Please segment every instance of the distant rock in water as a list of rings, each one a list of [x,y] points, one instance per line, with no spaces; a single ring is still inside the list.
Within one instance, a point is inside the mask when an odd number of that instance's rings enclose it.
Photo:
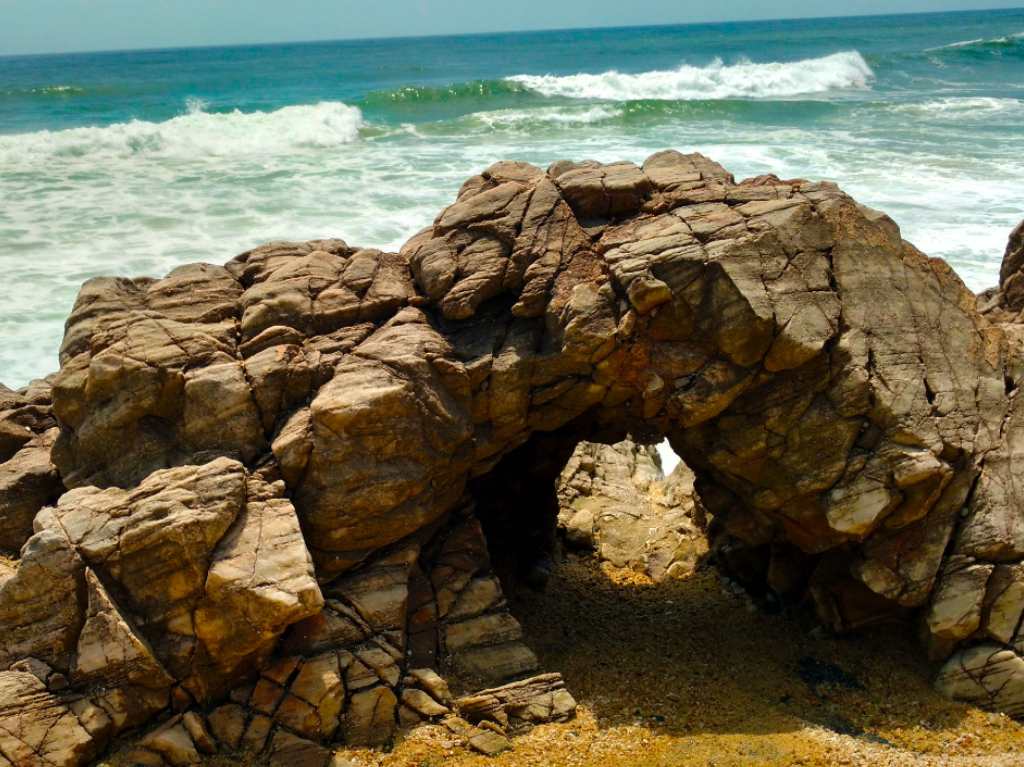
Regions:
[[[1024,220],[1012,232],[1001,264],[999,286],[984,292],[980,295],[979,308],[985,313],[999,313],[998,321],[1007,322],[1019,322],[1021,312],[1024,308]]]
[[[700,558],[707,550],[705,534],[697,522],[700,514],[694,492],[694,474],[681,461],[668,477],[664,476],[657,449],[627,440],[613,445],[582,443],[577,447],[559,479],[558,494],[560,505],[558,524],[569,547],[594,552],[600,559],[618,567],[635,569],[658,581],[666,577],[682,577],[692,574]]]
[[[249,751],[272,764],[328,765],[334,744],[386,745],[398,729],[443,719],[454,736],[488,755],[508,748],[507,734],[572,716],[576,703],[558,673],[541,673],[490,559],[537,580],[556,537],[559,477],[580,442],[653,444],[666,438],[691,471],[717,547],[753,581],[812,600],[823,622],[838,632],[892,618],[917,622],[946,694],[1024,716],[1024,490],[1020,472],[1024,419],[1017,395],[1024,370],[1016,286],[1021,231],[1010,246],[1000,290],[978,301],[948,266],[904,242],[895,223],[827,184],[765,176],[739,183],[704,156],[662,152],[639,165],[558,162],[546,171],[523,163],[499,163],[464,183],[456,201],[397,254],[351,247],[340,240],[266,244],[221,266],[191,264],[161,279],[100,278],[86,282],[67,324],[58,374],[21,392],[0,392],[0,765],[85,765],[125,732],[137,733],[131,764],[181,765],[215,752]],[[689,567],[688,490],[647,484],[679,520],[667,535],[644,535],[622,512],[646,472],[635,452],[622,455],[622,479],[585,467],[587,447],[565,481],[623,495],[621,503],[566,522],[570,537],[591,538],[602,555],[659,574]]]

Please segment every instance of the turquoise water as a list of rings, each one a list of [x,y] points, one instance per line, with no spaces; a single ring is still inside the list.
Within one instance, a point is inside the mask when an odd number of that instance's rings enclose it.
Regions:
[[[54,370],[63,322],[82,280],[98,274],[158,275],[188,260],[220,261],[268,239],[339,236],[355,244],[392,248],[431,221],[467,176],[500,158],[521,159],[544,165],[558,158],[640,159],[663,147],[704,151],[741,177],[763,173],[833,179],[864,202],[889,212],[918,247],[949,259],[974,290],[994,283],[1007,233],[1024,212],[1024,10],[1007,11],[280,45],[0,58],[0,381],[16,386]]]

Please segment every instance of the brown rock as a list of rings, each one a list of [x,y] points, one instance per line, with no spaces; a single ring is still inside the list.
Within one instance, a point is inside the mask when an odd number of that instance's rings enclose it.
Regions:
[[[1000,272],[1000,291],[1002,295],[1002,304],[1008,309],[1015,312],[1020,312],[1024,307],[1024,251],[1024,221],[1022,221],[1011,234],[1002,262]]]
[[[159,754],[168,763],[174,767],[182,767],[201,763],[201,757],[188,729],[180,717],[174,717],[141,738],[140,745],[147,749]]]
[[[174,681],[159,664],[148,645],[128,624],[92,570],[87,568],[85,574],[88,604],[84,624],[79,634],[71,677],[77,681],[92,679],[117,680],[159,688],[169,688]]]
[[[333,653],[315,657],[303,662],[288,690],[288,694],[283,698],[274,715],[276,720],[295,731],[316,739],[329,740],[338,728],[345,699],[345,687],[337,656]]]
[[[414,685],[430,694],[433,699],[448,707],[453,701],[452,695],[446,682],[433,669],[411,669],[405,685],[410,686]]]
[[[0,752],[16,767],[46,767],[50,765],[85,765],[96,753],[99,745],[68,705],[47,691],[45,685],[32,674],[6,671],[0,673]]]
[[[479,752],[487,756],[496,756],[512,748],[511,742],[507,737],[489,730],[483,729],[479,729],[469,736],[466,743],[474,750]]]
[[[242,707],[236,704],[226,704],[215,709],[207,716],[211,732],[215,738],[229,749],[238,749],[246,727],[246,713]]]
[[[449,709],[437,702],[428,694],[421,690],[413,688],[403,690],[401,700],[402,704],[413,710],[422,718],[428,719],[445,715],[451,712]]]
[[[273,767],[324,767],[329,764],[332,756],[330,751],[317,744],[294,735],[284,730],[278,730],[274,735],[270,748],[270,759],[269,764]]]
[[[27,443],[34,437],[31,430],[9,419],[2,419],[0,423],[0,464],[9,460]]]
[[[576,702],[566,688],[560,674],[545,674],[459,698],[455,704],[461,716],[472,723],[491,721],[510,731],[515,732],[534,725],[554,721],[565,721],[575,714]]]
[[[63,496],[57,506],[42,512],[36,524],[46,529],[61,530],[103,582],[114,584],[126,594],[132,611],[142,616],[145,633],[157,656],[174,676],[184,673],[192,661],[197,642],[193,614],[205,597],[208,564],[218,544],[243,509],[245,502],[245,472],[241,465],[223,458],[201,467],[183,467],[154,473],[134,490],[79,488]]]
[[[703,532],[695,522],[696,510],[693,473],[683,463],[676,467],[668,479],[663,475],[659,456],[654,448],[626,441],[613,445],[580,443],[559,477],[559,527],[570,547],[594,551],[599,558],[618,567],[629,567],[645,572],[657,582],[670,574],[674,577],[690,575],[706,548]]]
[[[1002,646],[990,643],[983,643],[959,651],[949,658],[940,671],[936,680],[936,689],[949,697],[968,702],[1013,716],[1024,714],[1024,660],[1015,652]]]
[[[217,747],[207,728],[206,723],[202,715],[194,711],[190,711],[182,714],[182,723],[199,750],[203,753],[208,754],[216,753]]]
[[[380,686],[354,693],[351,697],[342,724],[344,742],[350,745],[381,745],[390,740],[395,728],[395,712],[398,701],[394,694],[389,688]]]
[[[264,747],[273,724],[272,720],[268,717],[260,714],[255,714],[251,718],[242,737],[240,745],[243,750],[255,753],[261,751]]]
[[[119,731],[144,722],[155,713],[167,707],[170,689],[174,681],[157,660],[148,644],[128,623],[92,570],[87,568],[85,572],[85,583],[88,603],[84,624],[80,632],[71,672],[71,683],[76,686],[98,686],[96,701],[113,720],[114,728]]]
[[[83,562],[62,534],[51,530],[44,530],[31,537],[22,550],[16,568],[6,573],[0,570],[0,626],[4,626],[4,641],[0,646],[0,668],[4,668],[21,659],[36,658],[54,667],[66,669],[77,639],[79,627],[83,618],[77,596],[84,583]]]
[[[36,380],[20,392],[16,392],[0,384],[0,465],[9,460],[23,447],[34,438],[42,435],[56,425],[52,416],[51,389],[49,382],[45,380]]]
[[[284,496],[283,482],[272,486],[251,477],[247,482],[245,507],[215,551],[206,577],[205,594],[195,613],[196,634],[214,663],[228,675],[243,661],[268,654],[278,636],[290,625],[319,611],[323,601],[293,506]]]
[[[281,497],[284,489],[247,477],[241,464],[221,458],[202,467],[183,467],[156,472],[134,490],[82,488],[64,495],[57,506],[40,514],[39,526],[62,531],[102,581],[114,584],[125,593],[132,611],[142,616],[141,626],[157,657],[177,679],[188,677],[190,690],[201,697],[224,687],[244,662],[265,656],[288,625],[316,612],[323,603],[291,503]]]
[[[161,280],[99,278],[84,285],[67,325],[59,374],[47,381],[15,395],[0,391],[1,418],[42,434],[53,416],[61,429],[50,456],[70,491],[38,513],[18,563],[0,563],[0,616],[8,633],[0,666],[36,657],[121,728],[133,685],[106,687],[70,672],[83,623],[85,648],[117,647],[111,664],[130,680],[144,646],[176,682],[175,711],[228,695],[247,712],[241,747],[260,750],[288,724],[312,738],[329,737],[341,677],[349,705],[337,714],[341,736],[352,743],[384,743],[393,734],[406,669],[430,667],[491,685],[485,707],[524,725],[570,713],[571,697],[552,680],[495,692],[537,668],[491,572],[488,547],[512,582],[541,585],[550,566],[558,504],[553,482],[578,442],[668,441],[689,467],[716,540],[727,543],[754,583],[810,596],[831,624],[846,628],[916,611],[923,616],[930,651],[948,656],[942,690],[1014,712],[1024,677],[1010,625],[1018,611],[1017,566],[1024,562],[1024,494],[1014,468],[1024,447],[1024,415],[1016,392],[1024,376],[1024,338],[1012,307],[1020,236],[1011,241],[1001,291],[978,303],[948,266],[917,251],[885,215],[859,205],[831,184],[761,177],[740,183],[707,157],[665,152],[642,164],[557,163],[548,170],[501,162],[464,184],[457,200],[398,254],[350,248],[343,242],[276,243],[245,253],[226,266],[183,266]],[[575,536],[658,576],[690,561],[682,524],[653,537],[622,512],[607,520],[599,507],[571,522]],[[169,720],[151,751],[186,764],[199,751],[183,720]],[[34,502],[13,517],[22,538]],[[86,616],[86,566],[96,578]],[[18,685],[21,708],[36,694]],[[70,744],[68,763],[87,746]]]
[[[0,551],[17,552],[33,533],[32,524],[36,514],[41,508],[55,501],[64,489],[56,470],[50,459],[50,452],[58,431],[54,429],[35,437],[26,430],[29,437],[7,461],[0,464]]]

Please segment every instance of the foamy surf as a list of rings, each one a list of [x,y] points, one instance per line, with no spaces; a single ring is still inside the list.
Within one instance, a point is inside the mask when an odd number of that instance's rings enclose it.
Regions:
[[[147,156],[187,160],[210,156],[223,157],[284,154],[304,149],[325,149],[352,143],[358,139],[363,120],[360,110],[340,102],[322,102],[318,104],[290,106],[269,112],[248,112],[206,113],[204,101],[190,98],[186,104],[187,113],[163,122],[133,121],[101,127],[90,127],[0,136],[0,163],[16,166],[40,160],[85,158],[91,162],[101,159]]]
[[[521,128],[526,129],[546,125],[563,127],[593,125],[622,117],[621,107],[594,106],[590,108],[579,110],[559,107],[527,110],[515,110],[511,109],[477,113],[472,115],[470,119],[491,129]]]
[[[822,57],[791,62],[756,63],[745,61],[727,66],[720,58],[705,67],[683,65],[674,70],[658,70],[635,74],[627,74],[613,70],[598,74],[583,73],[566,76],[544,75],[515,75],[508,79],[546,96],[620,101],[644,99],[653,100],[680,100],[746,98],[781,98],[848,90],[868,90],[875,74],[858,51],[845,51]]]
[[[950,97],[917,103],[895,104],[888,107],[891,111],[942,120],[987,120],[997,117],[1018,119],[1024,117],[1024,100],[1011,98],[977,97]]]

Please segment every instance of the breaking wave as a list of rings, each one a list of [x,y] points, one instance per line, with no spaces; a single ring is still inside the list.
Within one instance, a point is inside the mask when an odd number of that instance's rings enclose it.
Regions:
[[[845,51],[822,57],[791,62],[754,63],[745,61],[726,66],[720,58],[704,67],[685,65],[673,70],[663,70],[632,74],[609,71],[599,74],[582,73],[568,76],[542,75],[518,75],[508,78],[508,82],[517,83],[545,96],[621,101],[644,100],[677,100],[792,97],[846,90],[868,90],[875,74],[858,51]]]
[[[0,161],[18,164],[34,160],[87,158],[91,161],[101,158],[143,156],[189,160],[209,156],[275,155],[306,149],[324,149],[351,143],[358,139],[364,122],[360,110],[340,102],[323,102],[313,105],[288,106],[271,112],[242,112],[208,113],[204,111],[205,104],[196,98],[187,102],[187,113],[163,122],[133,121],[100,127],[88,127],[8,135],[0,135]]]

